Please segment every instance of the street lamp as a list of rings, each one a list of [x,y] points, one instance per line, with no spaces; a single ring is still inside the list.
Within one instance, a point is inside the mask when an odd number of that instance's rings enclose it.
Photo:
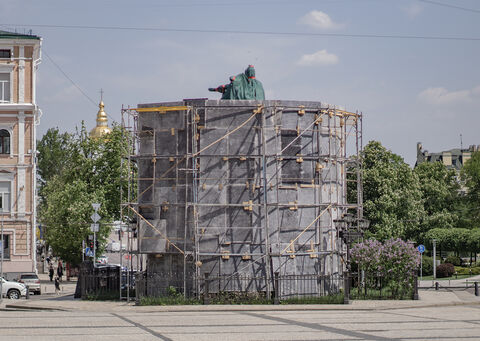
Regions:
[[[358,218],[354,215],[350,213],[343,214],[341,219],[337,219],[333,221],[337,227],[338,237],[342,239],[342,240],[346,246],[346,258],[345,262],[346,266],[346,270],[344,274],[344,303],[348,305],[349,299],[349,280],[351,268],[349,254],[349,247],[352,242],[361,238],[363,238],[364,231],[369,227],[370,223],[368,220],[362,218]]]

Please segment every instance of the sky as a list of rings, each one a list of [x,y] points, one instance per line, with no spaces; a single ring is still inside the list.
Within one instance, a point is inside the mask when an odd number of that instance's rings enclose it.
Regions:
[[[422,142],[424,148],[432,153],[461,147],[461,134],[464,148],[480,142],[480,66],[480,1],[476,0],[233,0],[138,0],[134,1],[114,0],[1,0],[0,5],[0,30],[31,30],[42,38],[43,59],[39,69],[37,89],[37,101],[43,113],[38,131],[39,139],[50,127],[57,127],[62,131],[72,132],[84,121],[88,129],[94,128],[101,88],[109,121],[120,121],[122,105],[134,107],[139,103],[177,101],[186,98],[220,98],[219,94],[208,92],[208,88],[227,83],[229,75],[241,74],[249,64],[255,65],[257,79],[263,83],[267,99],[320,101],[345,107],[349,111],[361,111],[363,115],[363,144],[375,139],[413,166],[416,159],[416,142]]]

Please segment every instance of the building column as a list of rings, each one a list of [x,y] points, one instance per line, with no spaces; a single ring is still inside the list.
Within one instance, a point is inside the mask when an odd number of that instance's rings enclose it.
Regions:
[[[26,169],[24,164],[25,160],[25,115],[23,111],[20,111],[18,115],[18,156],[17,179],[17,208],[18,216],[25,216],[26,200],[25,196],[26,176]]]
[[[19,53],[18,82],[18,103],[24,103],[25,99],[25,60],[24,47],[20,45],[19,49]]]

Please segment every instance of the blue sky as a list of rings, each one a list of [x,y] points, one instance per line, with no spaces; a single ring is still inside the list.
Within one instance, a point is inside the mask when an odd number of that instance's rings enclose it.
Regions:
[[[480,77],[480,40],[411,39],[294,35],[281,35],[156,31],[125,29],[88,29],[34,26],[51,25],[179,29],[190,30],[269,32],[290,32],[324,34],[480,38],[480,1],[476,0],[300,0],[292,1],[276,0],[212,0],[150,1],[97,0],[67,1],[1,0],[0,8],[0,29],[31,29],[43,38],[43,49],[66,74],[95,102],[99,102],[100,88],[104,89],[104,99],[110,119],[120,120],[121,104],[134,106],[138,103],[170,101],[200,97],[219,98],[217,94],[208,92],[207,88],[225,83],[230,75],[241,73],[248,64],[255,64],[258,79],[263,83],[268,99],[283,99],[320,101],[343,106],[352,111],[358,110],[364,113],[364,145],[370,140],[377,140],[413,165],[416,157],[416,141],[432,152],[460,147],[460,133],[463,137],[463,146],[480,143],[479,133]],[[38,102],[44,113],[38,133],[40,137],[50,127],[58,126],[62,131],[73,131],[83,119],[90,130],[94,126],[97,107],[79,91],[45,55],[39,71]]]

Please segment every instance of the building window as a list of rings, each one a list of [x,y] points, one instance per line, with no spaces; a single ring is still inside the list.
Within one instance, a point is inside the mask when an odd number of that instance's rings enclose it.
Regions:
[[[0,49],[0,58],[11,58],[11,50],[7,49]]]
[[[0,154],[10,154],[10,132],[5,129],[1,129],[0,132]]]
[[[10,210],[10,191],[11,183],[8,181],[1,181],[0,184],[0,212],[9,212]]]
[[[3,235],[3,258],[6,259],[10,259],[10,236],[8,235]]]
[[[0,73],[0,103],[6,103],[10,102],[10,73]]]

